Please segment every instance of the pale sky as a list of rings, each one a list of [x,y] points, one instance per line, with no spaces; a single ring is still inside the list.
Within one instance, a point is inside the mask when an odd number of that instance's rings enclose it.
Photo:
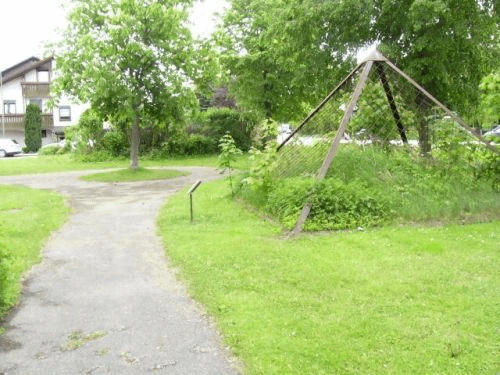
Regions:
[[[0,57],[0,72],[32,56],[43,57],[45,42],[59,39],[59,31],[66,26],[64,4],[70,2],[63,0],[16,0],[10,1],[2,0],[0,28],[0,35],[2,39]],[[193,11],[191,19],[193,36],[208,35],[213,30],[217,13],[221,14],[228,5],[225,0],[198,0]]]

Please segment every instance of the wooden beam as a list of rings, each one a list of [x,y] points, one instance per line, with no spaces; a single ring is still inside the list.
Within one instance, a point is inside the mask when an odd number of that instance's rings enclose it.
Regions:
[[[389,83],[387,77],[385,73],[384,67],[382,62],[377,62],[376,64],[377,68],[377,72],[381,81],[383,87],[394,119],[396,123],[399,134],[403,144],[408,144],[408,141],[405,129],[402,123],[400,114],[397,108],[397,106]]]
[[[350,103],[345,112],[326,158],[325,158],[316,178],[317,182],[322,181],[325,177],[337,152],[342,137],[353,114],[363,89],[365,86],[368,76],[373,65],[373,61],[369,60],[365,64],[362,72],[351,99]],[[295,227],[293,231],[293,235],[296,235],[302,232],[303,227],[312,207],[311,196],[308,201],[304,206],[298,219]]]
[[[283,141],[279,146],[278,144],[277,151],[278,151],[306,124],[331,98],[336,92],[340,90],[353,75],[361,68],[363,64],[360,64],[334,89],[330,92],[327,96],[314,110],[310,112],[307,116],[289,136],[285,139]]]
[[[450,110],[410,77],[398,68],[392,63],[388,60],[386,60],[387,65],[407,80],[411,84],[416,88],[425,96],[429,99],[437,106],[441,109],[464,129],[474,137],[480,141],[490,150],[499,155],[500,155],[500,150],[493,145],[486,139],[476,132],[473,128],[469,126],[459,117]]]

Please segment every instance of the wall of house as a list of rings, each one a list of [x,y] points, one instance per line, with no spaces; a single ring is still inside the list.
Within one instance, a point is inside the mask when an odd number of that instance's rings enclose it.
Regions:
[[[10,101],[14,100],[16,102],[16,106],[15,113],[20,114],[24,113],[22,91],[20,86],[21,78],[8,82],[2,86],[2,91],[0,94],[0,117],[4,110],[3,101]],[[13,139],[24,145],[24,132],[17,130],[5,130],[4,128],[0,128],[0,137],[4,138],[2,137]]]
[[[49,110],[47,106],[49,98],[45,97],[37,98],[42,100],[43,114],[52,113],[53,117],[54,127],[53,131],[47,131],[46,136],[41,139],[43,145],[55,142],[59,140],[66,127],[78,124],[79,119],[84,111],[91,107],[89,104],[81,104],[77,103],[64,95],[60,100],[57,106]],[[16,104],[15,114],[25,114],[26,107],[31,100],[23,97],[22,82],[49,82],[53,73],[45,71],[37,72],[37,69],[32,69],[23,76],[9,82],[3,85],[3,89],[1,94],[0,107],[0,116],[4,109],[3,100],[14,100]],[[10,131],[5,131],[5,137],[16,139],[19,143],[24,144],[24,132],[21,130]],[[60,118],[60,107],[70,107],[70,118]],[[0,137],[2,137],[2,130],[0,127]],[[55,65],[53,60],[50,62]],[[49,67],[46,64],[45,68]]]
[[[60,100],[57,107],[53,109],[54,121],[54,125],[56,128],[72,126],[77,125],[80,117],[84,111],[90,108],[90,104],[86,103],[84,104],[80,104],[76,103],[69,98],[63,96]],[[70,106],[71,115],[71,119],[68,121],[60,118],[60,107],[67,107]]]
[[[23,82],[32,82],[49,83],[49,75],[44,72],[38,72],[35,69],[28,71],[25,75]],[[47,106],[49,99],[48,97],[41,97],[36,99],[42,99],[42,113],[51,113]],[[30,102],[30,98],[26,98],[24,104],[24,113],[27,106]],[[19,86],[22,92],[21,84]]]
[[[8,100],[16,100],[16,114],[25,114],[26,108],[30,101],[30,99],[25,99],[22,94],[22,88],[21,83],[24,82],[37,82],[35,81],[27,80],[23,81],[22,77],[20,77],[3,85],[3,101]],[[47,107],[47,104],[50,98],[43,97],[41,98],[42,102],[43,113],[50,113]],[[3,104],[0,109],[0,114],[3,109]]]
[[[28,82],[37,82],[37,79],[36,70],[32,70],[28,72],[27,72],[25,76],[25,81]]]
[[[4,111],[3,101],[10,100],[15,100],[16,104],[16,114],[20,114],[24,113],[23,100],[21,84],[21,78],[18,78],[3,85],[3,91],[1,107],[0,111]]]

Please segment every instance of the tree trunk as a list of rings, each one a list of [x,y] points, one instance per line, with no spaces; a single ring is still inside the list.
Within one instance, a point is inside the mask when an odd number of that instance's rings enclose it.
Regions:
[[[130,168],[133,169],[137,169],[139,166],[139,146],[140,142],[139,121],[139,115],[136,115],[133,122],[131,130],[131,142],[130,157],[131,161]]]

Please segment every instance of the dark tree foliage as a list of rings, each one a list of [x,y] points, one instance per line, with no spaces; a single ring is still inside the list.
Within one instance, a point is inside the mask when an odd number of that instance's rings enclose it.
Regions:
[[[38,105],[34,104],[29,104],[26,109],[25,124],[25,141],[26,147],[28,152],[37,152],[41,148],[42,142],[42,116],[41,111]]]
[[[203,133],[211,138],[217,140],[221,139],[224,135],[229,134],[234,141],[236,147],[244,151],[248,151],[252,145],[252,133],[258,121],[256,116],[246,112],[242,112],[228,108],[213,108],[204,113],[204,126]]]

